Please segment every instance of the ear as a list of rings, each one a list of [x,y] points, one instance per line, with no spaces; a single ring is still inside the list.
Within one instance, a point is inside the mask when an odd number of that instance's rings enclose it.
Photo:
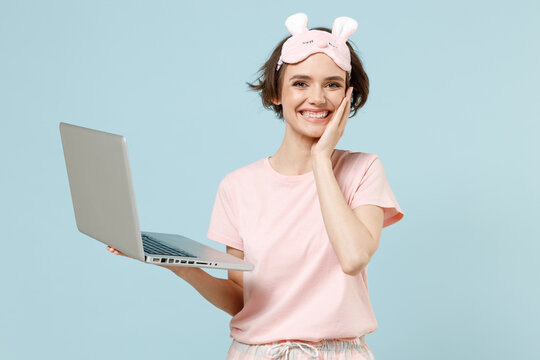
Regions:
[[[353,19],[349,17],[339,17],[334,20],[332,30],[332,34],[344,42],[346,42],[351,35],[356,32],[358,27],[358,23]]]
[[[279,100],[273,99],[271,100],[274,105],[281,105],[281,101]]]

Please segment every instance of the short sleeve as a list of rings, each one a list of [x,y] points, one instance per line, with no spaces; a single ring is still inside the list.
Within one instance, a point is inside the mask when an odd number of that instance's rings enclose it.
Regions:
[[[219,184],[217,193],[211,215],[209,227],[206,236],[210,239],[240,250],[243,251],[243,242],[238,231],[238,223],[237,212],[235,206],[234,199],[231,195],[228,186],[228,179],[226,176]]]
[[[368,205],[368,204],[380,206],[384,211],[384,215],[383,228],[393,224],[397,222],[403,218],[403,213],[397,201],[389,184],[382,164],[378,156],[376,156],[367,167],[353,195],[351,206],[352,210],[361,205]]]

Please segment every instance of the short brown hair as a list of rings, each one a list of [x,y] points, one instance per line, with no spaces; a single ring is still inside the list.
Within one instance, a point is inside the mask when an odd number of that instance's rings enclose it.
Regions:
[[[283,118],[283,110],[281,105],[275,105],[272,100],[276,100],[281,98],[282,78],[288,64],[284,63],[276,73],[276,69],[283,43],[293,35],[289,36],[280,41],[273,51],[269,58],[259,70],[260,76],[256,79],[257,83],[246,83],[251,90],[260,91],[263,106],[267,109],[273,110],[281,120]],[[346,43],[350,51],[351,59],[351,80],[346,76],[346,85],[345,90],[350,86],[354,87],[351,99],[351,117],[355,116],[357,111],[364,105],[367,100],[369,89],[369,80],[361,61],[356,52],[348,40]],[[324,27],[317,27],[310,30],[319,30],[326,31],[331,33],[331,29]]]

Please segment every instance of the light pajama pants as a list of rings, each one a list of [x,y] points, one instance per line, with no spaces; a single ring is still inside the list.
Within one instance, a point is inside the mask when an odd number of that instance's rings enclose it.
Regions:
[[[265,344],[246,344],[233,340],[226,358],[228,360],[313,360],[317,359],[326,360],[374,360],[374,356],[365,341],[365,335],[357,338],[339,339],[327,339],[316,342],[289,340],[283,340]]]

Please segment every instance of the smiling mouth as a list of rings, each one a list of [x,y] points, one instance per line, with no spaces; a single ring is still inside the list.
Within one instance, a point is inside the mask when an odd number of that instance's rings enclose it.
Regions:
[[[304,119],[310,122],[319,123],[324,122],[330,117],[328,116],[332,113],[330,111],[316,112],[305,111],[301,111],[297,113]]]
[[[330,111],[320,111],[316,112],[310,111],[300,111],[301,115],[305,117],[316,118],[325,118],[328,116],[329,112]]]

